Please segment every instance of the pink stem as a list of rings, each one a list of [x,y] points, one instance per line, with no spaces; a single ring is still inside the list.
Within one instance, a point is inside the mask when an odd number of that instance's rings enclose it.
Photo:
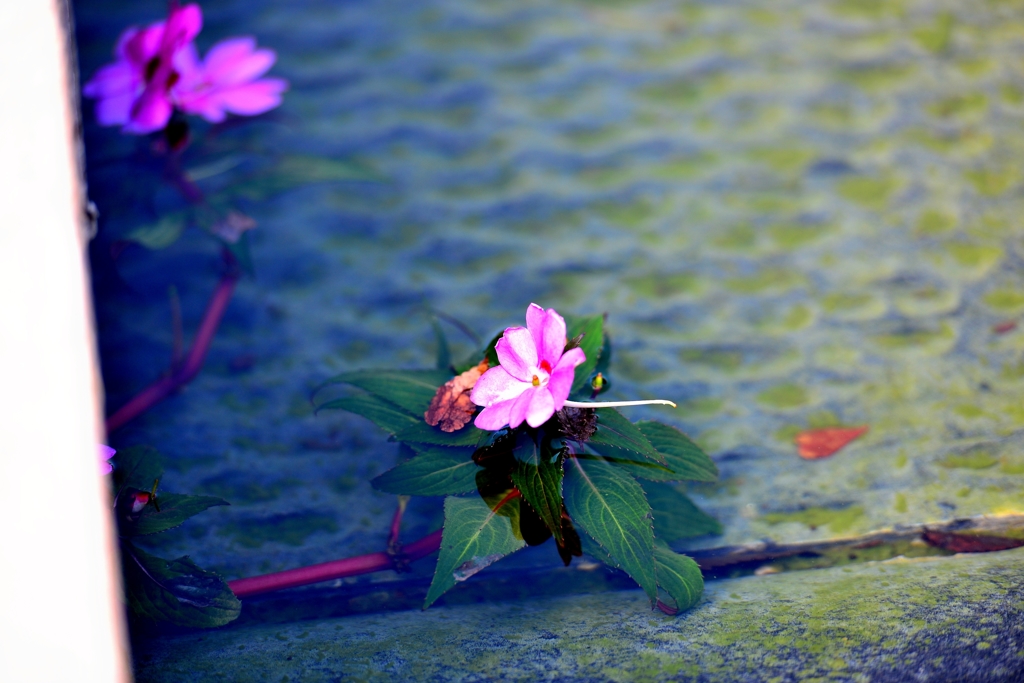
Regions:
[[[153,383],[136,395],[107,419],[106,428],[108,434],[118,429],[168,396],[195,377],[201,368],[220,322],[231,298],[239,276],[234,270],[223,276],[208,305],[192,345],[183,363],[168,376]]]
[[[399,539],[401,523],[408,501],[408,497],[400,497],[391,524],[387,548],[393,552],[397,552],[399,545]]]
[[[380,552],[259,576],[228,581],[228,586],[239,598],[346,577],[371,573],[396,568],[396,562],[411,562],[430,555],[439,550],[441,543],[442,530],[438,530],[404,547],[402,553],[397,557],[386,552]]]

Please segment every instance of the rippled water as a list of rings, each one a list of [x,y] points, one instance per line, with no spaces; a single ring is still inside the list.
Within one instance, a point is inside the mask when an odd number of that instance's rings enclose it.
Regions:
[[[367,421],[344,414],[311,415],[309,390],[341,369],[430,366],[434,355],[428,308],[456,316],[483,336],[520,321],[529,301],[575,313],[607,312],[614,347],[613,396],[675,398],[681,408],[633,411],[678,425],[705,445],[723,471],[721,484],[690,489],[696,501],[723,521],[726,534],[693,545],[817,538],[1022,507],[1024,332],[993,330],[1023,313],[1024,8],[1010,2],[771,2],[297,1],[205,2],[201,50],[223,37],[250,33],[279,53],[274,73],[292,82],[283,107],[265,116],[216,128],[198,124],[181,164],[214,203],[244,211],[259,223],[252,240],[255,276],[242,282],[201,375],[185,389],[115,435],[113,444],[152,443],[168,456],[167,490],[218,495],[231,501],[158,538],[159,551],[184,554],[232,578],[382,549],[394,502],[369,488],[368,478],[393,464],[397,450]],[[148,141],[97,128],[86,105],[89,189],[103,216],[92,254],[108,405],[115,408],[167,367],[173,341],[168,286],[180,292],[187,334],[196,324],[220,270],[215,244],[194,229],[163,252],[130,246],[111,258],[116,239],[186,207]],[[159,18],[164,3],[80,0],[76,6],[83,75],[103,64],[122,27]],[[830,459],[811,463],[798,458],[791,438],[799,428],[870,424],[868,434]],[[440,501],[416,501],[404,532],[411,540],[439,524]],[[546,546],[516,562],[558,562]],[[474,345],[449,329],[464,354]]]

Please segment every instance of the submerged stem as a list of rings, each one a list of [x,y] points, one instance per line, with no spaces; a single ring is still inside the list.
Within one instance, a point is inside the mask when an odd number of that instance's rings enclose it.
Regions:
[[[563,405],[567,407],[592,409],[599,408],[611,408],[635,406],[650,405],[668,405],[674,408],[678,406],[673,402],[668,400],[658,399],[652,400],[628,401],[596,402],[582,402],[566,400]]]

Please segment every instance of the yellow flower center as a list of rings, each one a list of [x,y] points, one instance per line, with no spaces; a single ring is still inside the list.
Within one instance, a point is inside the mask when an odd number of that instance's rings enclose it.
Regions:
[[[540,384],[540,379],[537,375],[533,375],[532,380],[532,385],[536,387],[541,385]]]

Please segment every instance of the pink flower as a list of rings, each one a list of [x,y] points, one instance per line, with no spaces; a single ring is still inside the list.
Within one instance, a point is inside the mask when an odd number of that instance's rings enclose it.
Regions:
[[[507,425],[513,428],[518,427],[524,420],[532,427],[540,427],[564,406],[572,387],[576,367],[585,361],[586,357],[582,349],[574,348],[563,353],[566,342],[566,326],[563,318],[553,309],[546,310],[532,303],[526,311],[527,328],[515,327],[507,328],[495,348],[500,364],[483,374],[472,389],[471,400],[477,405],[484,406],[473,424],[481,429],[496,431]]]
[[[106,445],[100,444],[98,447],[100,474],[103,475],[109,474],[112,470],[112,466],[108,461],[116,454],[116,450]]]
[[[155,23],[143,29],[131,26],[121,36],[115,51],[117,61],[102,68],[82,89],[85,95],[99,100],[96,106],[97,119],[103,125],[122,125],[125,132],[143,134],[159,130],[168,124],[173,108],[174,87],[182,78],[178,65],[180,51],[196,37],[202,27],[202,15],[198,5],[193,4],[182,7],[173,7],[166,22]]]
[[[146,134],[166,127],[175,108],[185,113],[196,114],[212,122],[222,122],[228,112],[248,116],[265,112],[281,104],[281,94],[289,87],[286,80],[275,78],[260,78],[276,61],[276,53],[267,49],[257,49],[252,37],[231,38],[216,44],[201,62],[193,41],[202,28],[202,13],[197,4],[180,7],[174,4],[166,22],[155,23],[143,29],[131,27],[121,35],[115,53],[117,61],[102,67],[83,89],[85,96],[97,99],[96,115],[100,125],[122,125],[125,133]]]
[[[276,54],[270,49],[256,49],[255,39],[250,36],[224,40],[212,47],[201,63],[194,45],[189,45],[180,53],[177,62],[181,67],[182,79],[175,89],[178,107],[184,112],[199,115],[211,122],[222,122],[228,113],[250,116],[262,113],[278,106],[281,102],[281,95],[288,87],[287,81],[277,78],[259,78],[276,62]]]

